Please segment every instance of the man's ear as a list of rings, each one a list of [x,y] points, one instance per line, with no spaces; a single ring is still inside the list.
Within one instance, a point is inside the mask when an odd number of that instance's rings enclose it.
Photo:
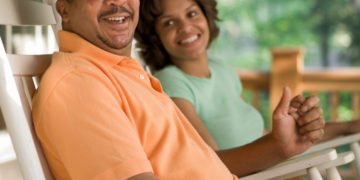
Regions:
[[[57,0],[56,3],[56,9],[58,13],[59,13],[62,18],[62,22],[65,23],[63,22],[68,22],[69,20],[69,15],[68,17],[69,11],[69,4],[68,0]]]

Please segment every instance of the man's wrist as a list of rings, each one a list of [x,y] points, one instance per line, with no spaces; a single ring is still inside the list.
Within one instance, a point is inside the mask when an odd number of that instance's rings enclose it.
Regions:
[[[275,135],[275,133],[271,132],[267,135],[267,137],[266,138],[269,144],[272,144],[268,147],[272,147],[273,154],[277,156],[280,159],[286,159],[290,158],[293,154],[288,149],[285,142],[281,141],[280,138]]]
[[[353,121],[349,121],[349,122],[344,123],[346,127],[344,127],[345,130],[343,131],[347,133],[343,134],[344,135],[352,134],[357,132],[355,126],[353,125]]]

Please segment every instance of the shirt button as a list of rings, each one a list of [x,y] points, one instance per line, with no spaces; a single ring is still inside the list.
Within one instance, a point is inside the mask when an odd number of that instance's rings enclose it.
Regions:
[[[142,74],[140,74],[139,77],[142,81],[143,80],[145,79],[145,76]]]

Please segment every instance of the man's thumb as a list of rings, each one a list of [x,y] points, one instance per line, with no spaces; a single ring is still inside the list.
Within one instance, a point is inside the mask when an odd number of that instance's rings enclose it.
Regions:
[[[291,91],[289,87],[287,86],[286,85],[283,89],[283,93],[279,103],[276,109],[278,111],[288,112],[289,106],[290,106],[291,96]]]

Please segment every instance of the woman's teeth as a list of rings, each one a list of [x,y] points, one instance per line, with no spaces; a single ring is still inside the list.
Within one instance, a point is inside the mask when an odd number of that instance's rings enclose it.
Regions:
[[[199,37],[198,35],[195,35],[191,37],[180,42],[180,44],[189,44],[197,40]]]

